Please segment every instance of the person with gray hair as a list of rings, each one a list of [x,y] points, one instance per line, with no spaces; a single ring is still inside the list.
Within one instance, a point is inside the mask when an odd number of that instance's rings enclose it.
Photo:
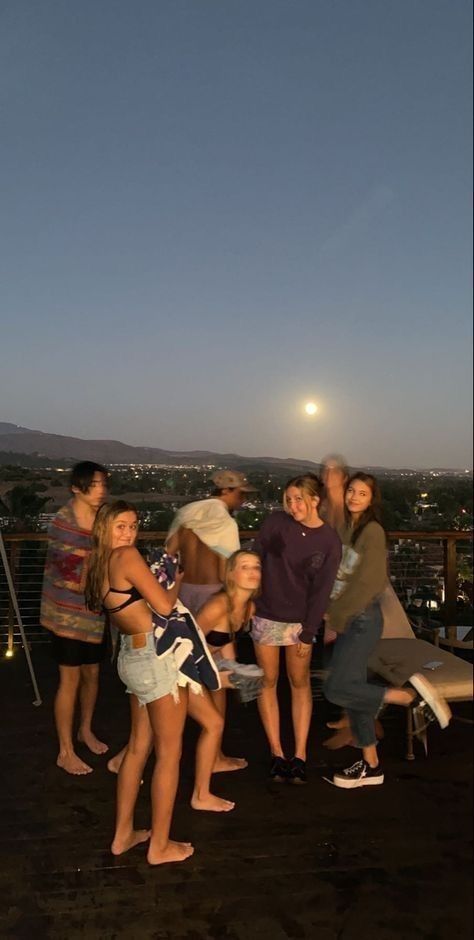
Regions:
[[[320,517],[341,535],[345,522],[344,497],[345,485],[349,476],[349,469],[345,458],[339,454],[330,454],[323,459],[320,472],[325,491],[320,508]]]

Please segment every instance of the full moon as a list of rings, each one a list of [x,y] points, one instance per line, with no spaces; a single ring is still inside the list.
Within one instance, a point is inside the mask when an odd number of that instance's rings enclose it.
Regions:
[[[318,406],[313,402],[309,402],[305,404],[305,409],[306,414],[312,416],[316,414],[318,410]]]

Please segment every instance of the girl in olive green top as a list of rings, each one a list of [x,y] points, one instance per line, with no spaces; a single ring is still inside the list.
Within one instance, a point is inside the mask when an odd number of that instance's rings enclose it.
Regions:
[[[379,599],[387,584],[386,538],[381,522],[381,495],[376,479],[370,474],[357,473],[348,480],[345,493],[345,504],[348,525],[343,535],[344,548],[342,560],[332,592],[328,615],[329,624],[339,635],[335,645],[330,673],[323,690],[328,700],[344,707],[348,715],[354,741],[362,750],[362,759],[340,773],[334,774],[333,781],[337,787],[350,788],[383,783],[384,776],[378,761],[374,723],[375,717],[384,703],[411,706],[419,693],[423,698],[420,708],[425,708],[426,702],[443,728],[450,720],[450,708],[425,678],[418,673],[409,678],[412,688],[400,689],[385,688],[367,681],[367,665],[369,657],[381,637],[383,622]]]

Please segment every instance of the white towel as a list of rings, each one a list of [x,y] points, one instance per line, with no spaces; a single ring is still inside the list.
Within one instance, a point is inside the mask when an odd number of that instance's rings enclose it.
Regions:
[[[217,554],[227,558],[240,548],[240,543],[238,527],[222,500],[215,498],[197,501],[188,504],[179,509],[174,518],[168,533],[168,539],[181,527],[189,529],[209,548]]]

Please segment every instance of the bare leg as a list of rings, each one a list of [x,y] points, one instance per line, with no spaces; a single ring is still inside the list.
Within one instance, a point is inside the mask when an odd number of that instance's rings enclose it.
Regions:
[[[322,745],[331,750],[336,750],[349,745],[353,745],[353,738],[352,731],[350,727],[350,722],[345,712],[339,722],[328,722],[327,727],[336,729],[336,733],[324,741]],[[379,719],[375,719],[374,723],[377,740],[383,739],[385,735],[383,725]]]
[[[327,722],[326,725],[329,729],[340,730],[345,729],[350,727],[349,717],[348,719],[347,713],[343,712],[342,716],[339,720],[335,721]]]
[[[177,790],[183,731],[187,710],[188,690],[180,690],[180,701],[175,703],[171,693],[147,705],[148,714],[152,728],[156,759],[151,788],[152,812],[152,832],[147,856],[148,862],[152,865],[183,861],[193,854],[194,850],[191,844],[171,841],[169,837],[172,815]]]
[[[188,714],[201,725],[202,729],[196,749],[196,759],[195,782],[191,801],[191,805],[194,809],[218,812],[228,812],[234,808],[235,803],[218,797],[210,792],[210,780],[222,737],[224,722],[207,690],[203,689],[202,695],[190,693],[188,703]]]
[[[412,688],[387,688],[384,695],[384,703],[391,704],[395,704],[407,707],[412,704],[412,703],[416,697],[416,691]]]
[[[130,695],[131,719],[131,729],[129,741],[127,747],[123,749],[123,759],[118,773],[117,790],[116,825],[114,837],[111,847],[113,855],[119,855],[140,843],[147,841],[151,835],[149,830],[134,830],[134,812],[144,767],[153,746],[153,737],[147,709],[140,707],[137,699],[134,695]]]
[[[363,757],[370,767],[374,768],[378,766],[379,761],[377,751],[376,744],[372,744],[372,745],[362,748]]]
[[[119,772],[127,750],[128,744],[115,755],[108,760],[107,765],[108,770],[112,773],[118,774]]]
[[[258,699],[258,707],[260,716],[268,741],[272,755],[284,758],[280,736],[280,730],[279,707],[277,695],[277,687],[279,671],[280,647],[270,646],[254,643],[257,663],[264,671],[263,687]]]
[[[98,693],[99,679],[99,664],[91,664],[80,666],[81,681],[79,689],[81,714],[78,735],[78,740],[82,742],[95,754],[103,754],[107,752],[108,746],[97,738],[93,733],[91,728],[91,724]]]
[[[306,762],[306,751],[313,706],[310,681],[310,670],[311,654],[307,655],[303,658],[297,655],[297,646],[286,646],[286,662],[291,691],[292,709],[292,717],[295,741],[295,757]]]
[[[59,743],[59,752],[56,765],[72,775],[84,775],[92,772],[92,768],[81,760],[76,753],[73,746],[72,733],[75,706],[77,698],[80,680],[80,666],[67,666],[59,665],[60,681],[54,704],[54,714]]]
[[[237,758],[225,756],[219,746],[218,752],[212,773],[235,771],[242,769],[248,766],[247,760],[243,758]],[[225,725],[226,705],[226,689],[222,687],[219,691],[211,692],[213,702],[223,721],[223,725]]]
[[[323,745],[330,750],[336,750],[353,744],[353,737],[351,727],[343,727],[330,737],[323,742]]]

